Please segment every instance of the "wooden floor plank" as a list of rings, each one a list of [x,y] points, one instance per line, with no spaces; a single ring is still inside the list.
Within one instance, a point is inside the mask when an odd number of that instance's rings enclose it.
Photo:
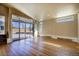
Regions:
[[[10,44],[2,45],[0,45],[0,56],[79,56],[79,44],[71,41],[58,39],[53,39],[49,37],[40,37],[36,38],[29,38],[18,41],[15,41]]]

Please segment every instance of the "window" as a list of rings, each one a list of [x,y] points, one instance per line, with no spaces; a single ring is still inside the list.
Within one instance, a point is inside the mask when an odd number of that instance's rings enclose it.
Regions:
[[[65,22],[74,21],[74,17],[72,16],[65,16],[67,17],[63,17],[56,19],[56,22],[59,23]]]
[[[19,29],[19,22],[12,22],[13,27],[12,25],[12,27],[18,29]]]
[[[0,16],[0,34],[5,34],[5,16]]]

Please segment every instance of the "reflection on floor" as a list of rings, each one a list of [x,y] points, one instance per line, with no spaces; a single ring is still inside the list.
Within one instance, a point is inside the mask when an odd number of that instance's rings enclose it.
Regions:
[[[33,38],[33,34],[31,33],[27,34],[19,34],[21,35],[17,34],[12,34],[12,40],[15,41],[16,41],[29,38],[29,37]]]
[[[50,56],[55,56],[59,55],[60,56],[62,55],[69,56],[73,55],[76,56],[74,55],[78,56],[79,54],[79,44],[71,41],[63,40],[53,39],[49,37],[45,37],[33,38],[29,37],[29,38],[22,40],[13,42],[13,43],[6,45],[1,45],[0,48],[0,55],[5,56],[47,56],[45,55]]]

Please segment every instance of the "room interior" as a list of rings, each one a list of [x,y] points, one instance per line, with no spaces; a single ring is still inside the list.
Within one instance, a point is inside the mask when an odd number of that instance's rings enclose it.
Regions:
[[[79,56],[79,3],[3,3],[1,4],[0,5],[0,46],[1,50],[0,51],[0,55],[5,56]]]

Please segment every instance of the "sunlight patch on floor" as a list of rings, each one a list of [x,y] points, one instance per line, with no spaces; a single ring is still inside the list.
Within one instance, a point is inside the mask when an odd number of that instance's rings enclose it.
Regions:
[[[42,42],[45,44],[57,47],[63,47],[61,45],[53,43],[46,42]]]

